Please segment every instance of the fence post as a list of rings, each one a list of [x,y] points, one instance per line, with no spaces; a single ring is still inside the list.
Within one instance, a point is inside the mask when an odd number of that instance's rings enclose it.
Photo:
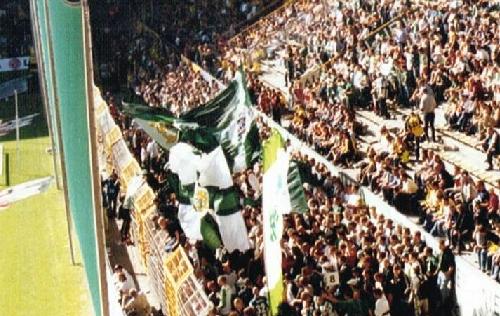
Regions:
[[[5,166],[5,170],[4,168],[5,174],[5,186],[9,186],[10,184],[10,170],[9,154],[7,153],[5,153],[5,158],[4,156],[5,163],[4,161]]]

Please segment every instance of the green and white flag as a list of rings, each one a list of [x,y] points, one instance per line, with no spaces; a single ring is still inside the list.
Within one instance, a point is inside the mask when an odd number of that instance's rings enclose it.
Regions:
[[[244,252],[250,248],[246,227],[240,209],[239,199],[235,189],[226,159],[220,146],[207,154],[199,155],[192,146],[184,143],[179,143],[170,149],[169,169],[175,174],[175,178],[171,175],[168,179],[169,184],[176,192],[180,203],[178,217],[182,228],[188,238],[195,240],[202,240],[213,249],[220,247],[221,238],[225,248],[230,252],[236,249]]]
[[[264,256],[264,262],[266,273],[271,315],[276,315],[278,310],[279,305],[283,299],[283,292],[281,243],[283,227],[283,213],[290,213],[291,207],[288,191],[287,178],[289,163],[288,155],[284,149],[284,143],[282,138],[277,130],[273,130],[272,136],[263,143],[263,196],[262,200],[263,214]]]
[[[202,152],[209,153],[221,145],[231,171],[239,172],[249,167],[259,159],[261,151],[257,126],[255,122],[255,116],[251,108],[251,104],[243,74],[240,70],[226,89],[209,102],[183,114],[179,118],[175,118],[167,109],[155,108],[129,103],[124,103],[123,111],[135,118],[149,135],[159,144],[168,149],[169,145],[176,134],[172,129],[178,130],[178,141],[189,143]]]

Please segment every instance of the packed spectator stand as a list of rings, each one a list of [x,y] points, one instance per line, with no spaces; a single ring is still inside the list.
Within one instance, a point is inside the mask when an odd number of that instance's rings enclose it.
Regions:
[[[453,297],[454,255],[467,251],[476,254],[479,268],[499,282],[500,259],[499,242],[498,171],[469,170],[456,161],[438,138],[463,141],[461,133],[472,135],[480,146],[476,151],[485,151],[489,169],[493,169],[499,152],[499,93],[498,8],[486,1],[459,7],[452,3],[417,4],[408,9],[403,1],[354,1],[342,5],[336,1],[295,1],[276,10],[225,44],[214,36],[201,36],[199,50],[208,54],[186,53],[223,82],[228,82],[239,64],[246,65],[250,93],[255,105],[331,162],[349,169],[363,186],[367,186],[403,213],[417,218],[423,229],[440,238],[440,254],[427,247],[419,232],[413,233],[360,202],[358,184],[345,183],[330,173],[325,165],[295,150],[293,156],[307,167],[309,177],[304,189],[308,199],[309,213],[286,216],[282,243],[283,271],[286,281],[286,299],[280,314],[323,315],[388,315],[383,306],[390,307],[390,315],[452,315],[456,303]],[[162,183],[165,177],[162,165],[167,159],[166,151],[152,158],[162,162],[152,163],[141,155],[152,141],[132,124],[129,117],[120,113],[118,98],[109,97],[110,109],[138,160],[149,172],[149,181],[158,198],[158,210],[170,210],[157,215],[170,223],[164,227],[190,255],[198,276],[215,307],[213,315],[258,315],[265,303],[264,267],[262,261],[261,207],[246,207],[242,210],[253,246],[247,254],[208,253],[201,243],[196,243],[197,254],[184,238],[175,217],[176,200]],[[209,81],[179,54],[178,47],[158,43],[158,37],[143,27],[132,44],[133,71],[129,69],[128,86],[149,105],[167,107],[177,115],[207,101],[223,88],[217,81]],[[260,168],[246,170],[245,176],[234,175],[243,198],[252,193],[249,178],[260,178]],[[283,76],[283,85],[271,86],[258,77],[265,71],[275,71],[275,76]],[[442,113],[449,128],[435,131],[435,113]],[[181,41],[182,36],[174,38],[184,51],[199,44]],[[269,135],[268,125],[262,120],[259,125],[262,140]],[[220,293],[232,293],[234,301],[221,301]],[[336,18],[327,23],[321,23],[329,14]],[[272,59],[276,60],[267,70],[262,69]],[[169,27],[160,29],[171,35]],[[173,26],[182,32],[181,23]]]
[[[29,56],[30,54],[31,33],[29,32],[30,26],[29,6],[26,2],[10,1],[3,1],[0,5],[0,58],[5,58],[25,56]]]

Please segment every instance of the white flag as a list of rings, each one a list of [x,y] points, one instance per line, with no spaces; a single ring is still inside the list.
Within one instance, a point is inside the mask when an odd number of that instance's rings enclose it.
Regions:
[[[278,152],[277,158],[271,166],[263,176],[263,231],[266,232],[264,239],[265,264],[269,287],[272,288],[279,282],[281,282],[282,275],[281,266],[281,242],[283,227],[283,213],[289,213],[291,208],[288,193],[287,178],[288,158],[284,150],[280,149]]]
[[[184,204],[179,204],[178,217],[181,226],[187,238],[194,240],[203,240],[200,228],[200,224],[203,213],[196,211],[192,205]]]
[[[265,208],[266,206],[270,209],[276,209],[281,214],[289,214],[292,208],[288,186],[288,177],[289,159],[288,155],[285,151],[280,149],[277,154],[276,160],[266,173],[264,175],[263,186],[264,194],[272,198],[267,200],[268,204],[263,204]]]
[[[237,249],[242,252],[246,252],[250,247],[247,230],[243,217],[240,211],[239,211],[229,215],[219,216],[217,214],[216,219],[219,229],[224,246],[229,252],[231,252]]]
[[[31,196],[39,194],[45,192],[51,184],[53,177],[46,177],[44,178],[38,179],[26,182],[0,191],[0,206],[5,207],[12,203],[25,199]]]
[[[199,184],[203,187],[213,186],[217,187],[221,189],[225,189],[233,186],[233,182],[228,164],[225,156],[222,150],[221,145],[214,150],[208,154],[202,156],[198,168],[200,174],[199,179]]]
[[[196,182],[197,178],[197,171],[200,161],[200,156],[195,153],[193,147],[185,143],[178,143],[170,149],[169,160],[169,167],[173,172],[177,174],[182,185],[187,185]]]
[[[264,143],[263,150],[263,167],[264,169],[262,202],[264,246],[264,264],[266,272],[267,282],[267,286],[269,293],[269,303],[271,315],[276,315],[278,311],[278,307],[282,300],[283,291],[282,274],[282,256],[281,243],[283,228],[283,213],[290,212],[291,207],[288,195],[287,172],[289,161],[288,156],[283,147],[283,140],[278,131],[274,130],[272,134]]]

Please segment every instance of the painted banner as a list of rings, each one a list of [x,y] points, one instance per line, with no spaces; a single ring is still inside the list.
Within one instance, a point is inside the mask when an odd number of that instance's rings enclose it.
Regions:
[[[13,58],[8,58],[0,59],[0,72],[16,71],[21,70],[25,70],[29,68],[29,57],[11,57]]]
[[[16,119],[15,119],[4,122],[3,123],[0,119],[0,136],[3,136],[15,130],[16,128]],[[18,118],[18,123],[19,127],[24,127],[30,125],[31,125],[32,122],[34,117],[35,117],[39,114],[38,113],[32,114],[22,117]]]
[[[456,258],[456,297],[460,310],[460,315],[487,316],[500,316],[500,285],[489,277],[487,274],[481,272],[478,268],[462,258]]]
[[[289,213],[290,209],[290,203],[286,206],[280,202],[287,199],[283,198],[283,192],[287,191],[287,183],[288,157],[284,150],[284,142],[277,130],[273,130],[271,137],[263,144],[263,196],[262,200],[264,247],[264,262],[267,280],[268,296],[271,316],[277,315],[279,305],[283,299],[283,292],[281,244],[283,225],[283,213]]]

